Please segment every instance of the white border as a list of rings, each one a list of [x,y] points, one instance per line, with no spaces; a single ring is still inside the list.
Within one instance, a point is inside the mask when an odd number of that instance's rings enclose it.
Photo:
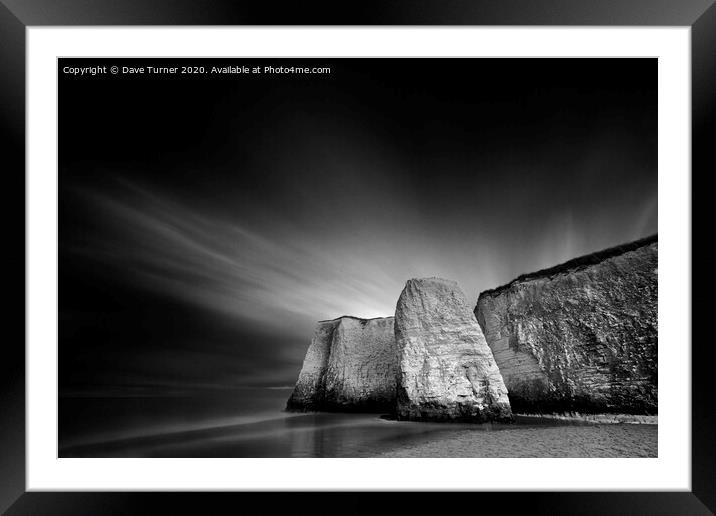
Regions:
[[[652,28],[356,28],[58,28],[28,27],[27,112],[27,490],[261,490],[265,489],[388,490],[690,490],[690,341],[690,28]],[[111,459],[57,458],[56,426],[57,408],[57,287],[56,60],[58,56],[278,56],[478,56],[493,57],[526,56],[646,56],[659,58],[659,318],[659,458],[648,459]]]

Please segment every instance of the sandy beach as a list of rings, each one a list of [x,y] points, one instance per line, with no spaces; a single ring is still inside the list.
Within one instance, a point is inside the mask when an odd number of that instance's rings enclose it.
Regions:
[[[438,440],[427,440],[400,447],[383,453],[380,457],[471,457],[475,458],[556,457],[657,457],[658,450],[657,441],[658,429],[657,425],[641,424],[600,424],[528,427],[517,424],[512,427],[493,431],[459,430],[443,436]]]

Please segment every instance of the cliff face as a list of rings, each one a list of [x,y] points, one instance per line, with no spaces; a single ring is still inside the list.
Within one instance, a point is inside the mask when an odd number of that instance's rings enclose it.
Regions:
[[[333,320],[319,322],[308,350],[295,388],[287,404],[288,410],[302,410],[379,411],[392,410],[395,402],[397,359],[393,329],[393,317],[364,320],[346,316]]]
[[[657,414],[657,260],[657,238],[654,237],[573,260],[554,268],[523,276],[503,287],[482,293],[479,297],[475,313],[507,386],[512,407],[515,412],[615,412]]]
[[[398,351],[399,374],[397,398],[397,414],[400,419],[421,420],[470,420],[475,421],[510,420],[512,416],[506,388],[497,365],[473,314],[468,306],[464,295],[455,282],[435,278],[408,280],[397,304],[395,318],[395,335]]]

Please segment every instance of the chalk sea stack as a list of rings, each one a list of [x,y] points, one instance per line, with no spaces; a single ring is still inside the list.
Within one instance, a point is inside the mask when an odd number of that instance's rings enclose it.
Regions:
[[[296,386],[287,404],[287,410],[364,411],[392,411],[395,403],[397,369],[393,317],[366,319],[345,316],[332,320],[319,322],[303,363]]]
[[[513,411],[523,413],[575,412],[657,414],[657,356],[658,328],[657,307],[658,261],[657,236],[649,238],[575,259],[549,269],[521,276],[504,286],[480,294],[475,313],[507,386]]]
[[[465,297],[456,282],[437,278],[410,279],[399,297],[395,314],[395,335],[398,351],[398,364],[397,417],[406,420],[438,420],[509,421],[512,416],[507,390],[492,353]]]

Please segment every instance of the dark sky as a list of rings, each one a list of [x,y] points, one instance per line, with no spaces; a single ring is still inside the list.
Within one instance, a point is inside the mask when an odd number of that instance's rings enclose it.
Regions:
[[[655,59],[350,59],[253,60],[194,62],[200,64],[331,66],[331,75],[133,76],[107,74],[80,78],[60,73],[59,93],[60,313],[60,388],[65,393],[142,393],[293,384],[317,321],[345,314],[368,317],[391,315],[406,279],[436,275],[458,281],[472,304],[480,291],[506,283],[518,275],[551,266],[577,256],[647,236],[657,231],[657,63]],[[60,60],[60,66],[99,64],[97,60]],[[132,66],[168,64],[155,60],[131,60]],[[130,65],[130,60],[107,60],[100,64]]]

